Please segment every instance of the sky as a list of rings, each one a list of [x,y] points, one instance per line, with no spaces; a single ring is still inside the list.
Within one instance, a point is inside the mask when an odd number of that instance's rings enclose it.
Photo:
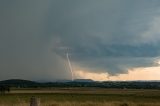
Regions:
[[[66,55],[68,53],[72,69],[73,69],[74,79],[79,78],[98,80],[160,80],[160,58],[160,16],[160,0],[11,0],[0,0],[0,80],[9,79],[24,79],[44,81],[49,81],[71,79],[71,74],[70,69]]]

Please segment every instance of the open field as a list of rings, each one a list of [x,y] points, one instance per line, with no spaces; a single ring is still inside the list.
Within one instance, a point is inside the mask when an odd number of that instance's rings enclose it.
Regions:
[[[29,101],[32,96],[34,96],[38,98],[40,98],[41,104],[41,106],[160,106],[160,90],[153,90],[133,89],[112,89],[92,88],[54,88],[50,89],[48,88],[44,88],[42,89],[14,89],[9,93],[4,95],[0,95],[0,106],[29,106]]]

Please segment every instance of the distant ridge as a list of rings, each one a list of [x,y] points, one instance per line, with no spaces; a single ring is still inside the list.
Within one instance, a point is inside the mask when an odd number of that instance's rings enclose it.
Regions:
[[[74,79],[73,81],[71,80],[58,80],[55,82],[95,82],[91,79]]]
[[[74,82],[95,82],[93,80],[89,79],[75,79]]]
[[[28,80],[18,79],[7,79],[9,80],[4,80],[0,81],[0,84],[11,84],[20,83],[18,84],[25,83],[36,83],[36,82]]]
[[[4,86],[4,85],[17,88],[31,88],[48,87],[95,87],[108,88],[127,89],[160,89],[160,81],[155,80],[149,81],[146,80],[142,81],[105,81],[101,82],[97,81],[94,81],[90,79],[75,79],[74,81],[68,80],[63,80],[51,82],[39,82],[27,80],[19,79],[8,79],[10,80],[6,80],[0,81],[0,86]]]
[[[16,79],[7,79],[9,80],[4,80],[0,81],[0,85],[6,85],[16,87],[22,87],[35,86],[39,83],[38,82],[30,81],[30,80]]]

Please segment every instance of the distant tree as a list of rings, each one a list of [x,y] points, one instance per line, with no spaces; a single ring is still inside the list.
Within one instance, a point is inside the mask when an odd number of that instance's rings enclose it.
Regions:
[[[10,90],[10,87],[8,86],[3,86],[5,85],[1,86],[0,87],[0,92],[1,94],[5,94],[7,91],[9,94]]]

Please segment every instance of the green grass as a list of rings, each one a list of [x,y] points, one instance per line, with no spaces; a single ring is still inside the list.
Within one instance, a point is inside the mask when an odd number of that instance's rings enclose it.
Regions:
[[[10,93],[4,95],[0,95],[0,106],[28,106],[29,104],[30,98],[33,96],[40,98],[41,104],[41,106],[102,106],[107,104],[107,106],[120,106],[126,103],[127,105],[128,106],[160,106],[160,90],[133,90],[113,89],[103,89],[79,88],[61,89],[55,88],[57,89],[36,89],[14,90]]]

